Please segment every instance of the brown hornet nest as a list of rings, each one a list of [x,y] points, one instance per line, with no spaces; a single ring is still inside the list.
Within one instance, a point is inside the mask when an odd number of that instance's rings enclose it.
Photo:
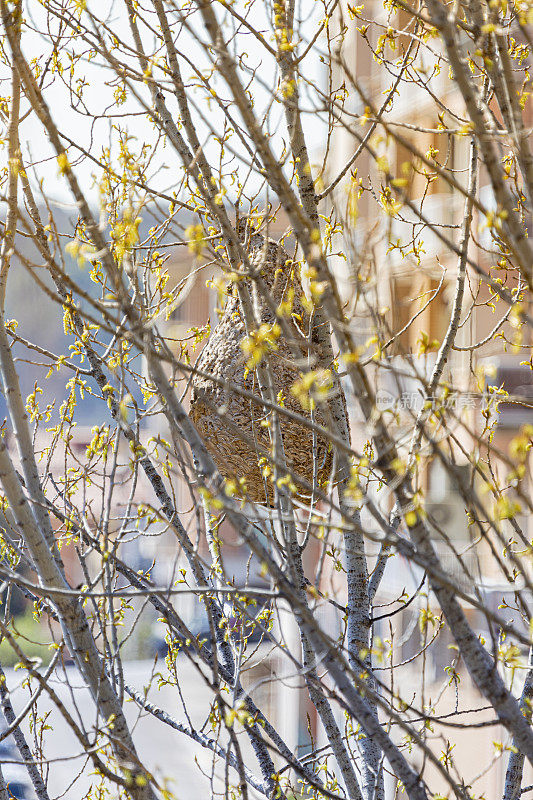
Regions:
[[[249,356],[242,349],[247,336],[237,288],[233,285],[229,292],[223,315],[202,352],[195,367],[203,374],[193,376],[190,415],[222,475],[238,483],[240,478],[245,478],[245,487],[237,486],[236,493],[251,501],[271,505],[274,497],[272,477],[265,454],[271,452],[271,440],[268,428],[261,424],[269,415],[262,403],[260,389],[255,371],[246,367]],[[246,239],[246,245],[252,271],[259,270],[276,306],[292,298],[292,314],[286,317],[295,334],[295,339],[308,335],[310,319],[302,304],[303,291],[297,268],[284,249],[275,241],[253,231]],[[315,479],[322,483],[329,478],[332,466],[332,452],[327,441],[303,425],[279,414],[285,458],[288,465],[296,474],[312,484]],[[300,402],[290,390],[299,379],[308,354],[302,348],[302,363],[298,366],[282,333],[269,355],[275,396],[291,411],[310,418],[311,412],[303,410]],[[253,299],[256,319],[271,326],[277,320],[253,281],[244,279],[244,283],[248,288]],[[312,414],[315,424],[327,425],[323,412],[318,406]],[[236,394],[231,387],[238,387],[257,396],[257,401]],[[245,242],[245,224],[242,220],[239,229],[241,241]],[[204,375],[210,375],[227,383],[213,382]],[[298,487],[298,495],[303,498],[309,495]],[[317,347],[311,336],[311,356]]]

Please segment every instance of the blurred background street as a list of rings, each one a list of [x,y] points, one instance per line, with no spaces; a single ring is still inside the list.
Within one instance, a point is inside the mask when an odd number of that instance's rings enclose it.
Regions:
[[[126,712],[140,756],[162,785],[169,789],[178,799],[210,797],[209,777],[212,767],[209,752],[193,742],[185,735],[170,728],[148,714],[140,715],[134,702],[126,704]],[[50,760],[48,767],[48,789],[51,798],[62,798],[66,800],[79,800],[84,797],[91,784],[91,766],[86,767],[87,758],[61,715],[43,692],[39,699],[39,717],[47,715],[46,724],[52,728],[45,731],[46,752]],[[75,667],[55,670],[49,683],[79,724],[80,714],[86,729],[89,733],[94,725],[94,705]],[[191,701],[188,707],[193,723],[203,723],[205,716],[207,695],[202,682],[186,657],[181,657],[179,670],[184,693]],[[175,688],[164,686],[158,689],[156,685],[149,694],[148,699],[161,706],[178,721],[187,723]],[[150,681],[153,670],[153,661],[125,662],[125,680],[133,688],[141,692]],[[0,752],[0,760],[7,783],[28,784],[26,769],[11,762],[17,758],[17,750],[6,746]],[[16,713],[22,710],[28,698],[28,689],[20,685],[25,673],[6,669],[7,684],[13,691],[12,700]],[[33,741],[29,717],[25,718],[22,727],[29,743]],[[26,800],[35,797],[29,786],[22,796]],[[75,691],[77,711],[75,710],[71,691]]]

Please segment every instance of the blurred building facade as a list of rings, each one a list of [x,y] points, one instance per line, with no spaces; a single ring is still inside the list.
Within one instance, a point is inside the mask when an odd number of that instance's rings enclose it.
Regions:
[[[429,379],[450,320],[456,291],[458,256],[439,239],[440,232],[458,246],[465,213],[465,197],[411,155],[407,142],[451,171],[458,184],[467,189],[470,157],[470,137],[458,134],[465,107],[445,64],[429,79],[431,65],[427,65],[427,92],[412,80],[402,82],[382,118],[405,140],[402,144],[378,125],[368,142],[385,160],[393,177],[402,179],[404,194],[436,228],[414,223],[417,218],[406,205],[390,216],[378,203],[385,183],[380,168],[364,149],[337,186],[324,211],[336,215],[350,235],[339,236],[333,248],[343,255],[331,260],[348,310],[353,308],[356,295],[359,299],[352,321],[353,335],[369,355],[376,349],[367,342],[376,332],[370,308],[382,310],[390,341],[381,354],[373,376],[378,406],[393,426],[402,456],[407,454],[417,414],[423,404],[423,383]],[[518,338],[512,314],[499,330],[504,336],[491,335],[506,309],[469,265],[458,333],[442,380],[455,387],[450,402],[458,422],[451,431],[458,444],[452,447],[463,486],[475,486],[476,478],[468,460],[472,453],[487,461],[490,437],[490,467],[502,476],[510,472],[506,457],[513,461],[512,442],[523,426],[533,424],[533,372],[519,363],[531,357],[529,332]],[[395,80],[411,42],[412,19],[402,10],[392,12],[389,5],[373,0],[364,4],[365,23],[360,29],[347,0],[342,0],[336,23],[346,25],[342,54],[345,70],[338,65],[333,82],[333,91],[345,91],[346,124],[337,126],[332,141],[325,186],[346,169],[375,118],[349,79],[354,76],[374,109],[380,109]],[[471,591],[474,585],[488,607],[506,615],[505,603],[512,604],[513,592],[487,546],[469,522],[459,488],[436,458],[429,468],[423,457],[417,468],[426,509],[449,541],[436,534],[434,544],[444,567],[459,585]],[[419,603],[375,625],[374,636],[394,643],[394,662],[405,664],[396,671],[395,684],[403,696],[442,696],[438,713],[478,708],[484,703],[459,664],[454,666],[452,640],[445,629],[424,657],[413,660],[436,631],[419,628],[421,604],[435,602],[424,589]],[[467,729],[455,738],[457,765],[472,777],[474,793],[494,800],[501,795],[507,759],[498,757],[485,775],[477,775],[482,763],[489,762],[494,739],[509,743],[504,731],[470,733]],[[423,572],[397,555],[389,562],[377,601],[387,611],[395,599],[412,594],[423,579]],[[474,212],[472,243],[467,254],[480,269],[493,275],[498,256],[484,219]],[[390,70],[374,57],[380,36],[391,28],[398,33],[395,50],[386,50]],[[366,427],[354,412],[352,426],[353,445],[361,451],[368,438]],[[467,606],[465,610],[475,631],[490,641],[485,617]],[[479,195],[488,210],[496,208],[488,180],[480,168]],[[515,402],[489,403],[490,392],[503,386]],[[516,517],[526,538],[531,539],[531,522],[525,513]],[[434,442],[450,443],[450,430],[434,430]],[[455,666],[463,680],[456,698],[453,684]],[[360,180],[364,189],[353,210],[354,187]],[[516,276],[502,274],[510,291],[516,287]],[[512,539],[513,531],[504,519],[502,526]],[[442,130],[443,116],[454,132]],[[440,45],[435,38],[431,44],[436,54]],[[440,752],[442,742],[435,736],[435,748]],[[363,518],[372,529],[370,515]]]

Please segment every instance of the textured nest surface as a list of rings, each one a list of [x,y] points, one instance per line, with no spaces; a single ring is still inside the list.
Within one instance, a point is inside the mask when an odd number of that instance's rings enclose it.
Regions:
[[[192,383],[191,417],[221,473],[236,481],[245,477],[247,499],[260,503],[273,504],[272,479],[264,476],[259,460],[272,451],[269,430],[260,424],[268,415],[268,409],[264,409],[256,376],[252,369],[246,377],[246,357],[240,345],[247,335],[237,292],[235,286],[229,295],[223,315],[202,352],[196,366],[198,370],[228,383],[222,385],[199,375],[194,376]],[[293,313],[301,317],[300,330],[307,334],[310,320],[301,303],[302,286],[287,252],[276,242],[254,233],[248,245],[250,262],[254,269],[259,269],[276,305],[286,298],[290,287],[294,290]],[[323,481],[329,477],[332,465],[332,454],[327,442],[308,428],[280,414],[279,419],[286,462],[295,473],[310,483]],[[269,353],[275,396],[282,392],[284,407],[310,418],[310,412],[304,412],[299,402],[290,391],[301,372],[282,333],[276,349]],[[250,281],[256,316],[263,323],[273,323],[275,317]],[[235,394],[232,386],[254,393],[254,400]],[[314,423],[325,425],[324,415],[317,408],[313,413]],[[298,487],[300,497],[309,495]]]

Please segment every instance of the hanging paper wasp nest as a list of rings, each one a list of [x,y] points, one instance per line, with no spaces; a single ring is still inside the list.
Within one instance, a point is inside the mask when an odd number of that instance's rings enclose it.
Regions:
[[[309,406],[305,383],[300,392],[294,390],[304,373],[314,368],[313,352],[318,349],[312,333],[308,347],[304,341],[309,336],[310,318],[302,303],[303,292],[298,267],[278,243],[257,233],[244,236],[244,220],[239,229],[241,241],[245,242],[252,273],[259,272],[277,309],[283,308],[285,320],[294,334],[292,350],[283,332],[270,334],[271,326],[279,322],[255,281],[245,278],[242,284],[249,289],[258,325],[255,336],[248,337],[237,286],[230,286],[223,314],[196,363],[198,373],[193,376],[190,415],[222,475],[234,481],[236,494],[251,501],[271,505],[274,498],[274,468],[267,455],[272,453],[271,418],[271,409],[263,403],[255,362],[267,348],[273,386],[270,396],[284,408],[326,427],[325,416],[318,405],[314,410],[303,408],[299,398],[303,398],[304,406]],[[280,412],[278,418],[283,440],[283,455],[289,469],[309,484],[322,484],[329,478],[332,467],[332,453],[327,441],[308,427]],[[291,478],[300,499],[308,498],[311,493]],[[267,334],[269,341],[261,343],[261,336]],[[306,367],[310,355],[312,363]]]

